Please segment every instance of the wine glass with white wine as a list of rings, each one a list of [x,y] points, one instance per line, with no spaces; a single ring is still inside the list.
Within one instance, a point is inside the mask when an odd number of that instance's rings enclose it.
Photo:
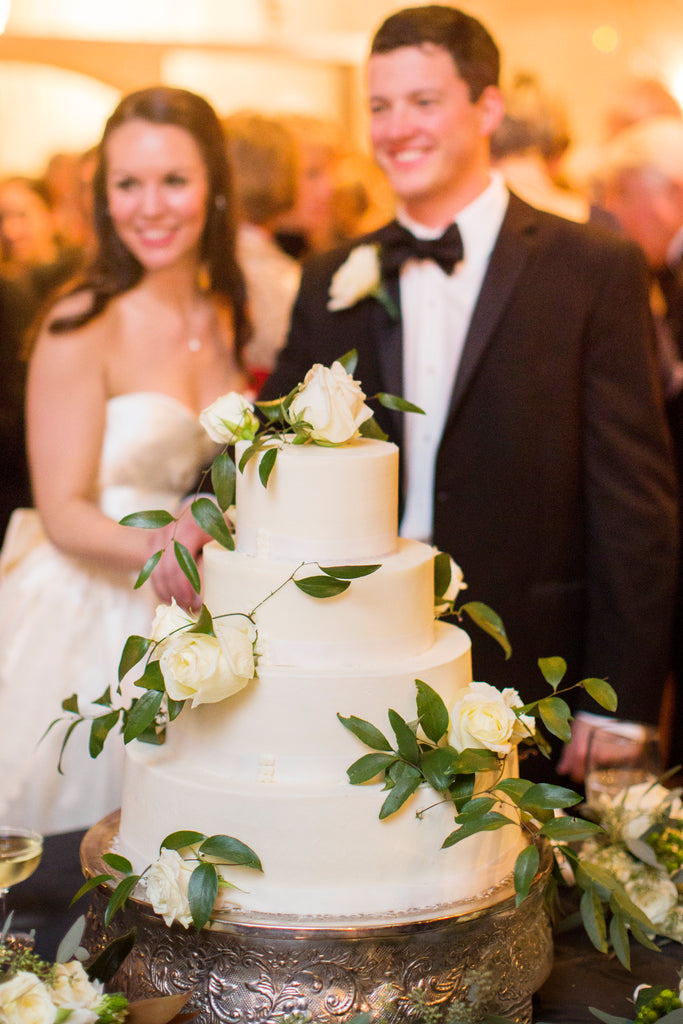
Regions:
[[[42,834],[26,828],[0,825],[0,928],[4,928],[7,917],[7,895],[10,887],[30,877],[40,862],[43,846]],[[4,932],[4,941],[16,943],[21,937],[11,932]]]

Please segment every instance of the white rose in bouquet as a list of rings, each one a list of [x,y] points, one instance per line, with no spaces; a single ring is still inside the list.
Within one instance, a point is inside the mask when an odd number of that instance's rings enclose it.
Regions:
[[[184,860],[176,850],[163,848],[158,858],[149,868],[145,877],[147,898],[156,913],[162,916],[166,925],[170,927],[174,920],[186,928],[193,922],[188,900],[188,887],[192,869]]]
[[[651,825],[664,816],[679,818],[683,816],[683,808],[679,797],[659,783],[646,781],[628,787],[621,791],[614,797],[602,796],[601,802],[606,821],[617,827],[624,839],[636,839],[643,835]]]
[[[0,985],[0,1020],[5,1024],[54,1024],[58,1012],[47,987],[35,974],[27,972],[19,972],[14,977]]]
[[[348,308],[363,298],[376,293],[380,285],[380,265],[377,244],[362,244],[353,249],[346,260],[335,273],[330,284],[328,310],[336,311]]]
[[[451,710],[451,721],[448,741],[458,752],[468,748],[488,749],[502,756],[509,754],[517,743],[528,733],[527,729],[534,731],[534,718],[524,715],[518,718],[513,709],[523,705],[515,690],[509,688],[502,692],[487,683],[472,682]]]
[[[150,638],[157,643],[165,640],[178,631],[194,624],[197,620],[190,613],[179,607],[173,597],[171,604],[158,604],[152,624]]]
[[[287,415],[292,424],[303,420],[311,426],[310,439],[319,443],[334,445],[345,443],[357,435],[361,424],[373,415],[372,411],[365,403],[365,395],[360,386],[346,371],[340,362],[336,361],[329,368],[317,363],[308,371],[303,382],[289,407]]]
[[[224,636],[221,641],[207,634],[182,632],[174,635],[166,642],[159,662],[167,694],[171,699],[181,701],[191,698],[193,708],[201,704],[218,702],[242,689],[254,676],[253,648],[247,631],[231,627],[227,641]],[[227,630],[221,629],[222,636]]]
[[[252,403],[236,392],[231,392],[220,397],[200,413],[199,421],[213,441],[222,444],[233,444],[240,440],[253,440],[260,425]]]
[[[56,964],[54,970],[54,978],[49,987],[52,1000],[58,1008],[69,1011],[69,1024],[94,1024],[99,1015],[98,1008],[102,1001],[103,985],[99,982],[91,982],[81,963],[77,961]]]
[[[677,888],[667,875],[654,868],[648,868],[639,875],[635,875],[624,883],[624,887],[628,895],[633,902],[650,920],[656,926],[664,925],[666,918],[676,905],[678,898]]]

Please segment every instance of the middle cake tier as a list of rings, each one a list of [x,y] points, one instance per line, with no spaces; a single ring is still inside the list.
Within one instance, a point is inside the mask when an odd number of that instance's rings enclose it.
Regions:
[[[205,602],[213,617],[217,636],[224,627],[239,624],[239,615],[252,615],[258,634],[256,649],[259,665],[347,667],[354,666],[365,667],[416,656],[429,649],[434,641],[434,551],[428,546],[411,540],[400,540],[397,553],[388,557],[375,572],[352,581],[346,592],[333,597],[315,598],[300,590],[290,577],[323,576],[318,564],[274,562],[227,550],[214,542],[204,548]]]

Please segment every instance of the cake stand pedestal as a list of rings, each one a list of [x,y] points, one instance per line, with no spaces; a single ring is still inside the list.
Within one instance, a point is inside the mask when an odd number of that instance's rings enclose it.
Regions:
[[[531,1024],[531,998],[550,973],[553,955],[552,935],[544,897],[553,860],[547,847],[542,848],[541,867],[526,900],[517,908],[509,885],[478,902],[441,909],[427,917],[365,918],[292,920],[273,916],[272,921],[232,913],[214,921],[199,933],[176,924],[169,928],[143,901],[130,900],[106,930],[102,921],[111,890],[105,884],[92,891],[84,943],[94,957],[114,938],[136,928],[138,941],[111,984],[132,999],[189,991],[193,993],[186,1009],[197,1011],[196,1024],[281,1024],[290,1015],[319,1024],[344,1024],[358,1012],[369,1011],[375,1024],[401,1024],[420,1021],[425,1014],[415,1003],[416,993],[424,1005],[465,1020],[454,1011],[461,1002],[474,1009],[475,1019],[491,1014],[510,1017],[521,1024]],[[118,828],[118,814],[105,818],[86,834],[81,847],[81,861],[86,878],[109,870],[100,858],[110,849]]]

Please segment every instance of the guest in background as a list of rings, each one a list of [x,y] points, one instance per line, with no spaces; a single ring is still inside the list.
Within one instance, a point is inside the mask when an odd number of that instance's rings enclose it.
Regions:
[[[301,271],[299,262],[282,250],[274,239],[274,228],[278,217],[292,209],[297,195],[297,149],[291,133],[280,120],[255,112],[241,110],[222,120],[229,160],[232,168],[238,220],[237,257],[245,278],[252,335],[244,350],[245,363],[258,382],[262,382],[273,369],[277,354],[283,345],[287,334],[292,306],[299,284]]]
[[[651,302],[657,325],[659,361],[669,423],[674,444],[679,481],[683,481],[683,120],[678,115],[642,119],[629,125],[611,139],[604,148],[601,164],[596,175],[596,187],[604,206],[615,216],[623,231],[641,247],[652,273]],[[674,763],[681,763],[683,747],[683,560],[679,564],[678,592],[673,634],[673,665],[675,684],[675,715],[670,738],[671,756]]]
[[[61,734],[53,729],[45,743],[36,745],[67,695],[79,693],[81,710],[98,712],[90,703],[116,683],[118,662],[128,634],[148,634],[155,602],[147,586],[136,592],[131,585],[148,557],[149,532],[119,525],[122,515],[141,509],[174,507],[214,452],[197,413],[222,393],[248,387],[241,354],[249,332],[243,279],[234,255],[233,191],[220,122],[205,99],[183,90],[158,87],[137,92],[123,99],[105,126],[93,186],[97,252],[81,283],[55,304],[43,322],[30,362],[27,413],[32,480],[39,518],[26,516],[26,529],[15,531],[13,549],[3,549],[3,577],[0,583],[0,778],[0,817],[50,833],[88,826],[119,805],[122,744],[110,741],[97,761],[89,761],[86,734],[73,736],[66,750],[63,776],[56,774]]]

